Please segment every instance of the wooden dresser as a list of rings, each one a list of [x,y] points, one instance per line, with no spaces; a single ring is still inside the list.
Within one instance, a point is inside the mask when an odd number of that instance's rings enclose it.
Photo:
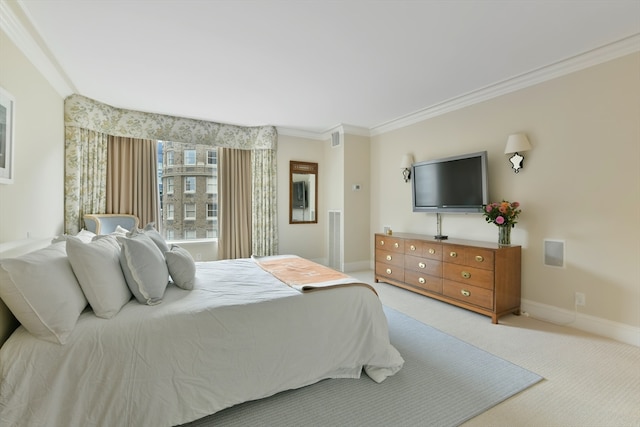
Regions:
[[[491,243],[457,239],[437,240],[429,236],[414,234],[396,233],[392,235],[375,234],[375,282],[381,281],[491,317],[493,323],[498,323],[498,318],[509,313],[519,314],[521,294],[521,246],[502,247]]]

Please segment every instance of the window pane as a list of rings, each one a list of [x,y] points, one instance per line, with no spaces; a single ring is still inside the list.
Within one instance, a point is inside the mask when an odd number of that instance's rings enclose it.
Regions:
[[[174,190],[174,177],[168,177],[163,181],[165,181],[166,187],[166,193],[169,194],[173,194]]]
[[[196,205],[194,204],[185,204],[185,217],[183,217],[187,220],[195,219],[196,217]]]
[[[159,163],[163,165],[162,169],[159,173],[159,190],[161,198],[161,222],[160,231],[167,240],[200,239],[214,239],[218,237],[217,174],[217,151],[209,146],[197,144],[177,142],[159,141],[158,151]],[[164,163],[161,157],[165,157]]]
[[[188,149],[190,150],[184,150],[184,164],[187,165],[195,165],[196,163],[196,150]]]
[[[213,150],[208,150],[207,153],[207,164],[210,165],[217,165],[217,151]]]
[[[185,187],[184,191],[187,192],[195,192],[196,190],[196,177],[192,176],[187,176],[189,177],[185,177]]]

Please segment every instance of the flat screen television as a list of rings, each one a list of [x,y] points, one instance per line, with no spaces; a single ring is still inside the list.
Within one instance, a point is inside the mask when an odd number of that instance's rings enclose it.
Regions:
[[[479,213],[488,202],[488,181],[487,176],[488,164],[486,151],[433,160],[420,162],[412,164],[411,173],[413,212],[430,212]]]

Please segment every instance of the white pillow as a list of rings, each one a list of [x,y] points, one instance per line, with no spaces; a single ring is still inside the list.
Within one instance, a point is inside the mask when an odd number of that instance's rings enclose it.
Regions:
[[[122,245],[122,249],[120,257],[120,262],[127,284],[131,291],[138,301],[143,304],[154,305],[161,302],[169,279],[168,269],[163,255],[150,237],[145,234],[135,234],[130,237],[125,237],[119,236],[118,240]]]
[[[63,345],[74,328],[80,314],[88,304],[73,272],[65,251],[65,243],[61,242],[19,257],[0,261],[0,296],[18,320],[30,333],[38,338]]]
[[[170,250],[165,240],[160,233],[156,230],[153,222],[148,224],[142,229],[133,229],[127,234],[127,238],[140,233],[145,234],[153,240],[163,254]]]
[[[84,243],[77,237],[67,237],[66,249],[70,263],[84,293],[96,316],[103,318],[112,318],[131,298],[131,293],[126,283],[120,263],[120,246],[115,236],[107,235],[97,236],[91,243]]]
[[[115,231],[109,234],[112,235],[116,237],[119,236],[126,236],[128,232],[130,231],[125,228],[119,225],[117,225]]]
[[[92,232],[85,229],[82,229],[81,231],[77,233],[75,237],[77,237],[85,243],[87,243],[91,241],[96,235],[96,234]],[[71,236],[72,235],[64,234],[54,238],[51,242],[52,244],[61,242],[66,241],[67,238]]]
[[[172,245],[170,251],[164,253],[169,272],[170,275],[174,283],[179,287],[186,290],[192,290],[194,286],[196,269],[194,260],[190,253],[185,249],[177,245]]]

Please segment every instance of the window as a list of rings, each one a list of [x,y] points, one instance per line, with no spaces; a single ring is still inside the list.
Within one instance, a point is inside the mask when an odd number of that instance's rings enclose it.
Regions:
[[[167,204],[165,209],[167,210],[164,212],[163,213],[164,219],[170,220],[174,220],[174,205],[172,204]]]
[[[217,203],[208,203],[206,204],[207,214],[207,219],[210,220],[217,218],[218,214],[217,213]]]
[[[186,220],[195,220],[196,218],[196,204],[185,204],[184,209],[185,213],[184,218]]]
[[[218,235],[217,168],[217,150],[211,146],[186,142],[158,141],[158,157],[162,156],[163,161],[159,173],[159,192],[161,196],[161,216],[159,229],[167,241],[190,239],[216,239]],[[199,163],[206,162],[207,167],[196,167]]]
[[[185,181],[184,192],[187,193],[195,193],[196,191],[196,177],[194,176],[187,176],[186,178],[185,176]]]
[[[184,150],[184,165],[196,165],[196,150],[192,149],[187,149],[189,150]]]
[[[213,150],[208,150],[207,153],[207,165],[217,165],[217,151]]]
[[[212,176],[214,177],[207,177],[206,181],[207,193],[212,194],[217,193],[217,176]]]

